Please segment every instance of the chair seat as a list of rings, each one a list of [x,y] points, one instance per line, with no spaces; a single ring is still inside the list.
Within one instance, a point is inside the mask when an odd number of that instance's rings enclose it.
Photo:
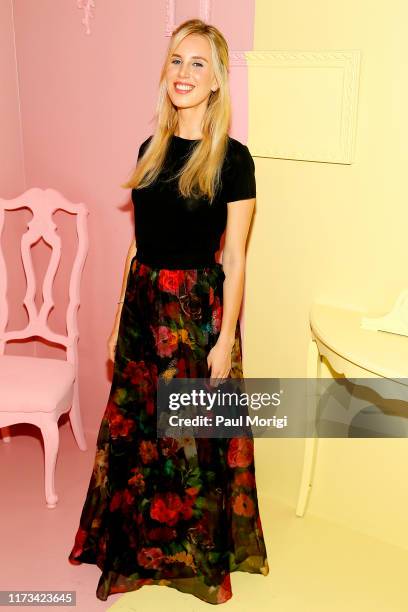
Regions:
[[[72,387],[75,377],[74,365],[64,360],[12,355],[2,355],[0,359],[0,412],[51,412],[57,409],[69,408],[72,394]]]

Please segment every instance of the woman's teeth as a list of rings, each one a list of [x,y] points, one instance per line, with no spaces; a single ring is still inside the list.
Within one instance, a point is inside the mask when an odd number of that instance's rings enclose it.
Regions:
[[[184,92],[188,92],[192,90],[194,87],[195,86],[191,86],[179,84],[175,84],[175,87],[176,91]]]

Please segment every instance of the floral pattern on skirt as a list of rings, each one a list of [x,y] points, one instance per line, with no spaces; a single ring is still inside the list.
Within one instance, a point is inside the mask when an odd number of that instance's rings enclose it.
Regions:
[[[221,263],[201,268],[176,270],[154,267],[141,262],[135,256],[131,262],[119,327],[111,391],[99,430],[94,464],[73,547],[68,558],[72,564],[95,563],[102,571],[96,591],[97,599],[106,600],[110,594],[133,591],[147,584],[165,585],[193,595],[209,603],[220,604],[232,597],[230,572],[235,571],[268,574],[269,570],[258,505],[254,458],[253,438],[158,438],[156,427],[157,377],[210,377],[206,356],[217,340],[221,328],[224,272]],[[240,327],[238,319],[232,353],[232,366],[229,377],[243,378]]]

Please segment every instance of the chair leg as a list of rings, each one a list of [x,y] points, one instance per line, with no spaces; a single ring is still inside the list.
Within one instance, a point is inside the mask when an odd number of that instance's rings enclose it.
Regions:
[[[74,383],[74,389],[72,406],[69,412],[69,416],[71,424],[72,429],[77,443],[80,450],[87,451],[87,445],[86,440],[84,434],[81,416],[80,411],[79,396],[78,387],[78,383],[77,379]]]
[[[0,429],[2,441],[5,443],[9,443],[11,442],[10,429],[8,426],[0,428]]]
[[[304,515],[306,505],[312,485],[314,466],[317,449],[318,440],[315,435],[305,438],[305,440],[302,474],[299,489],[296,511],[296,515],[300,517]],[[311,341],[309,347],[307,369],[307,378],[317,379],[321,374],[321,358],[315,341]],[[316,396],[309,398],[308,396],[308,401],[312,401],[314,405],[313,412],[315,414],[315,408]],[[310,414],[307,416],[310,418]]]
[[[45,468],[45,490],[46,504],[48,508],[55,508],[58,500],[58,496],[55,490],[55,469],[59,446],[59,434],[58,423],[51,421],[47,421],[41,428],[44,444],[45,458],[44,462]]]

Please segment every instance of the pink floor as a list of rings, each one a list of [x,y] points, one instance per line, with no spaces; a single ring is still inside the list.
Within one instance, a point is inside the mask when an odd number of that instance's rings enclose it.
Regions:
[[[75,442],[69,423],[65,415],[60,418],[60,448],[56,469],[56,488],[59,499],[56,509],[48,509],[45,504],[43,481],[43,454],[42,439],[36,427],[26,424],[11,427],[12,441],[7,444],[0,440],[0,489],[1,493],[0,552],[0,590],[76,590],[76,607],[40,606],[46,610],[72,609],[90,612],[108,609],[122,594],[111,595],[105,603],[96,598],[95,592],[101,571],[96,566],[88,564],[73,566],[66,560],[72,547],[94,460],[96,437],[87,434],[88,452],[80,451]],[[41,609],[36,606],[13,606],[13,609]]]

